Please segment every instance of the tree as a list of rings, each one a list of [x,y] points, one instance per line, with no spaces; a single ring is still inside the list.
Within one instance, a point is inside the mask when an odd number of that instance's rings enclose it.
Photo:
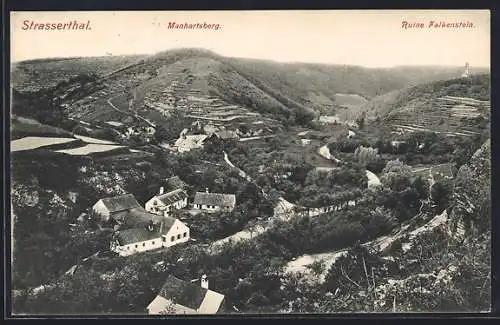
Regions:
[[[378,149],[369,147],[365,147],[361,145],[354,151],[354,155],[356,159],[357,159],[359,163],[365,166],[370,163],[377,160],[378,156]]]
[[[449,206],[452,195],[453,187],[453,183],[448,181],[441,181],[436,183],[431,187],[430,196],[431,201],[436,207],[436,212],[439,213]]]
[[[430,193],[429,192],[428,187],[429,189],[429,182],[425,180],[420,176],[413,182],[413,186],[418,193],[420,198],[422,199],[426,199],[428,198]]]
[[[315,261],[309,265],[307,267],[312,271],[314,275],[319,276],[325,272],[326,268],[326,266],[324,260],[318,260],[316,261]]]
[[[356,118],[356,122],[358,125],[359,129],[363,129],[365,125],[366,112],[363,112],[361,116],[357,119]]]
[[[410,180],[412,175],[411,168],[403,163],[398,159],[389,161],[386,166],[383,170],[380,179],[383,184],[391,189],[395,191],[401,191],[410,186],[411,182]]]

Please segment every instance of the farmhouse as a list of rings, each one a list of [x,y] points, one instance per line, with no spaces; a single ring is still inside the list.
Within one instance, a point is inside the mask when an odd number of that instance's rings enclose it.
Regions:
[[[207,188],[205,192],[196,192],[193,203],[195,209],[200,209],[205,210],[210,212],[215,211],[231,211],[235,208],[236,199],[234,194],[210,193]]]
[[[110,249],[122,256],[127,256],[164,247],[170,247],[188,241],[190,237],[189,228],[183,223],[177,219],[169,217],[163,217],[159,219],[157,215],[149,214],[151,217],[150,221],[145,225],[133,228],[117,231],[113,234]]]
[[[93,215],[99,218],[101,222],[107,222],[111,220],[109,219],[118,215],[136,208],[142,208],[132,194],[126,194],[113,197],[103,198],[93,205],[92,210]]]
[[[155,214],[167,216],[173,209],[181,209],[187,206],[187,199],[188,195],[184,190],[178,189],[165,193],[163,187],[161,187],[158,195],[156,195],[148,201],[147,201],[145,205],[145,209],[150,212]]]
[[[204,142],[207,137],[207,135],[187,135],[183,134],[180,138],[176,140],[174,146],[178,151],[179,152],[186,152],[191,150],[194,149],[202,148]]]
[[[200,278],[200,285],[190,282],[184,281],[173,276],[169,275],[159,293],[147,307],[148,314],[216,314],[224,311],[225,296],[217,292],[208,289],[208,281],[205,274]]]

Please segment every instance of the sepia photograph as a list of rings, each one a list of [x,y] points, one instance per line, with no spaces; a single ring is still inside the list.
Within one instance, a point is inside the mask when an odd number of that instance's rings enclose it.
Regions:
[[[263,11],[10,11],[10,206],[11,276],[10,291],[12,316],[137,315],[147,317],[175,315],[389,313],[488,313],[491,309],[491,159],[490,10],[277,10]]]

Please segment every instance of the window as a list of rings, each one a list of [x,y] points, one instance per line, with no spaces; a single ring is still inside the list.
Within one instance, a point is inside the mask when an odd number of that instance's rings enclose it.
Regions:
[[[187,232],[184,232],[183,237],[186,237],[187,236]]]
[[[138,245],[136,243],[135,248],[138,248]]]
[[[154,243],[156,242],[152,241],[152,245],[156,244]]]
[[[165,242],[166,241],[166,237],[162,237],[162,241]]]
[[[181,235],[179,233],[177,236],[177,239],[180,239],[181,237]]]
[[[172,236],[171,239],[172,243],[175,239],[175,236]]]
[[[129,248],[131,247],[127,246],[127,250],[131,249]]]

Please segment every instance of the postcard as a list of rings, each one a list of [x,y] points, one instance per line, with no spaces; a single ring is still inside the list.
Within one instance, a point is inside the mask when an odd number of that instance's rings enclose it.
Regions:
[[[282,10],[278,11],[15,11],[10,13],[11,107],[10,121],[12,314],[16,316],[141,315],[145,317],[176,314],[225,314],[489,312],[491,308],[490,12],[486,10]]]

